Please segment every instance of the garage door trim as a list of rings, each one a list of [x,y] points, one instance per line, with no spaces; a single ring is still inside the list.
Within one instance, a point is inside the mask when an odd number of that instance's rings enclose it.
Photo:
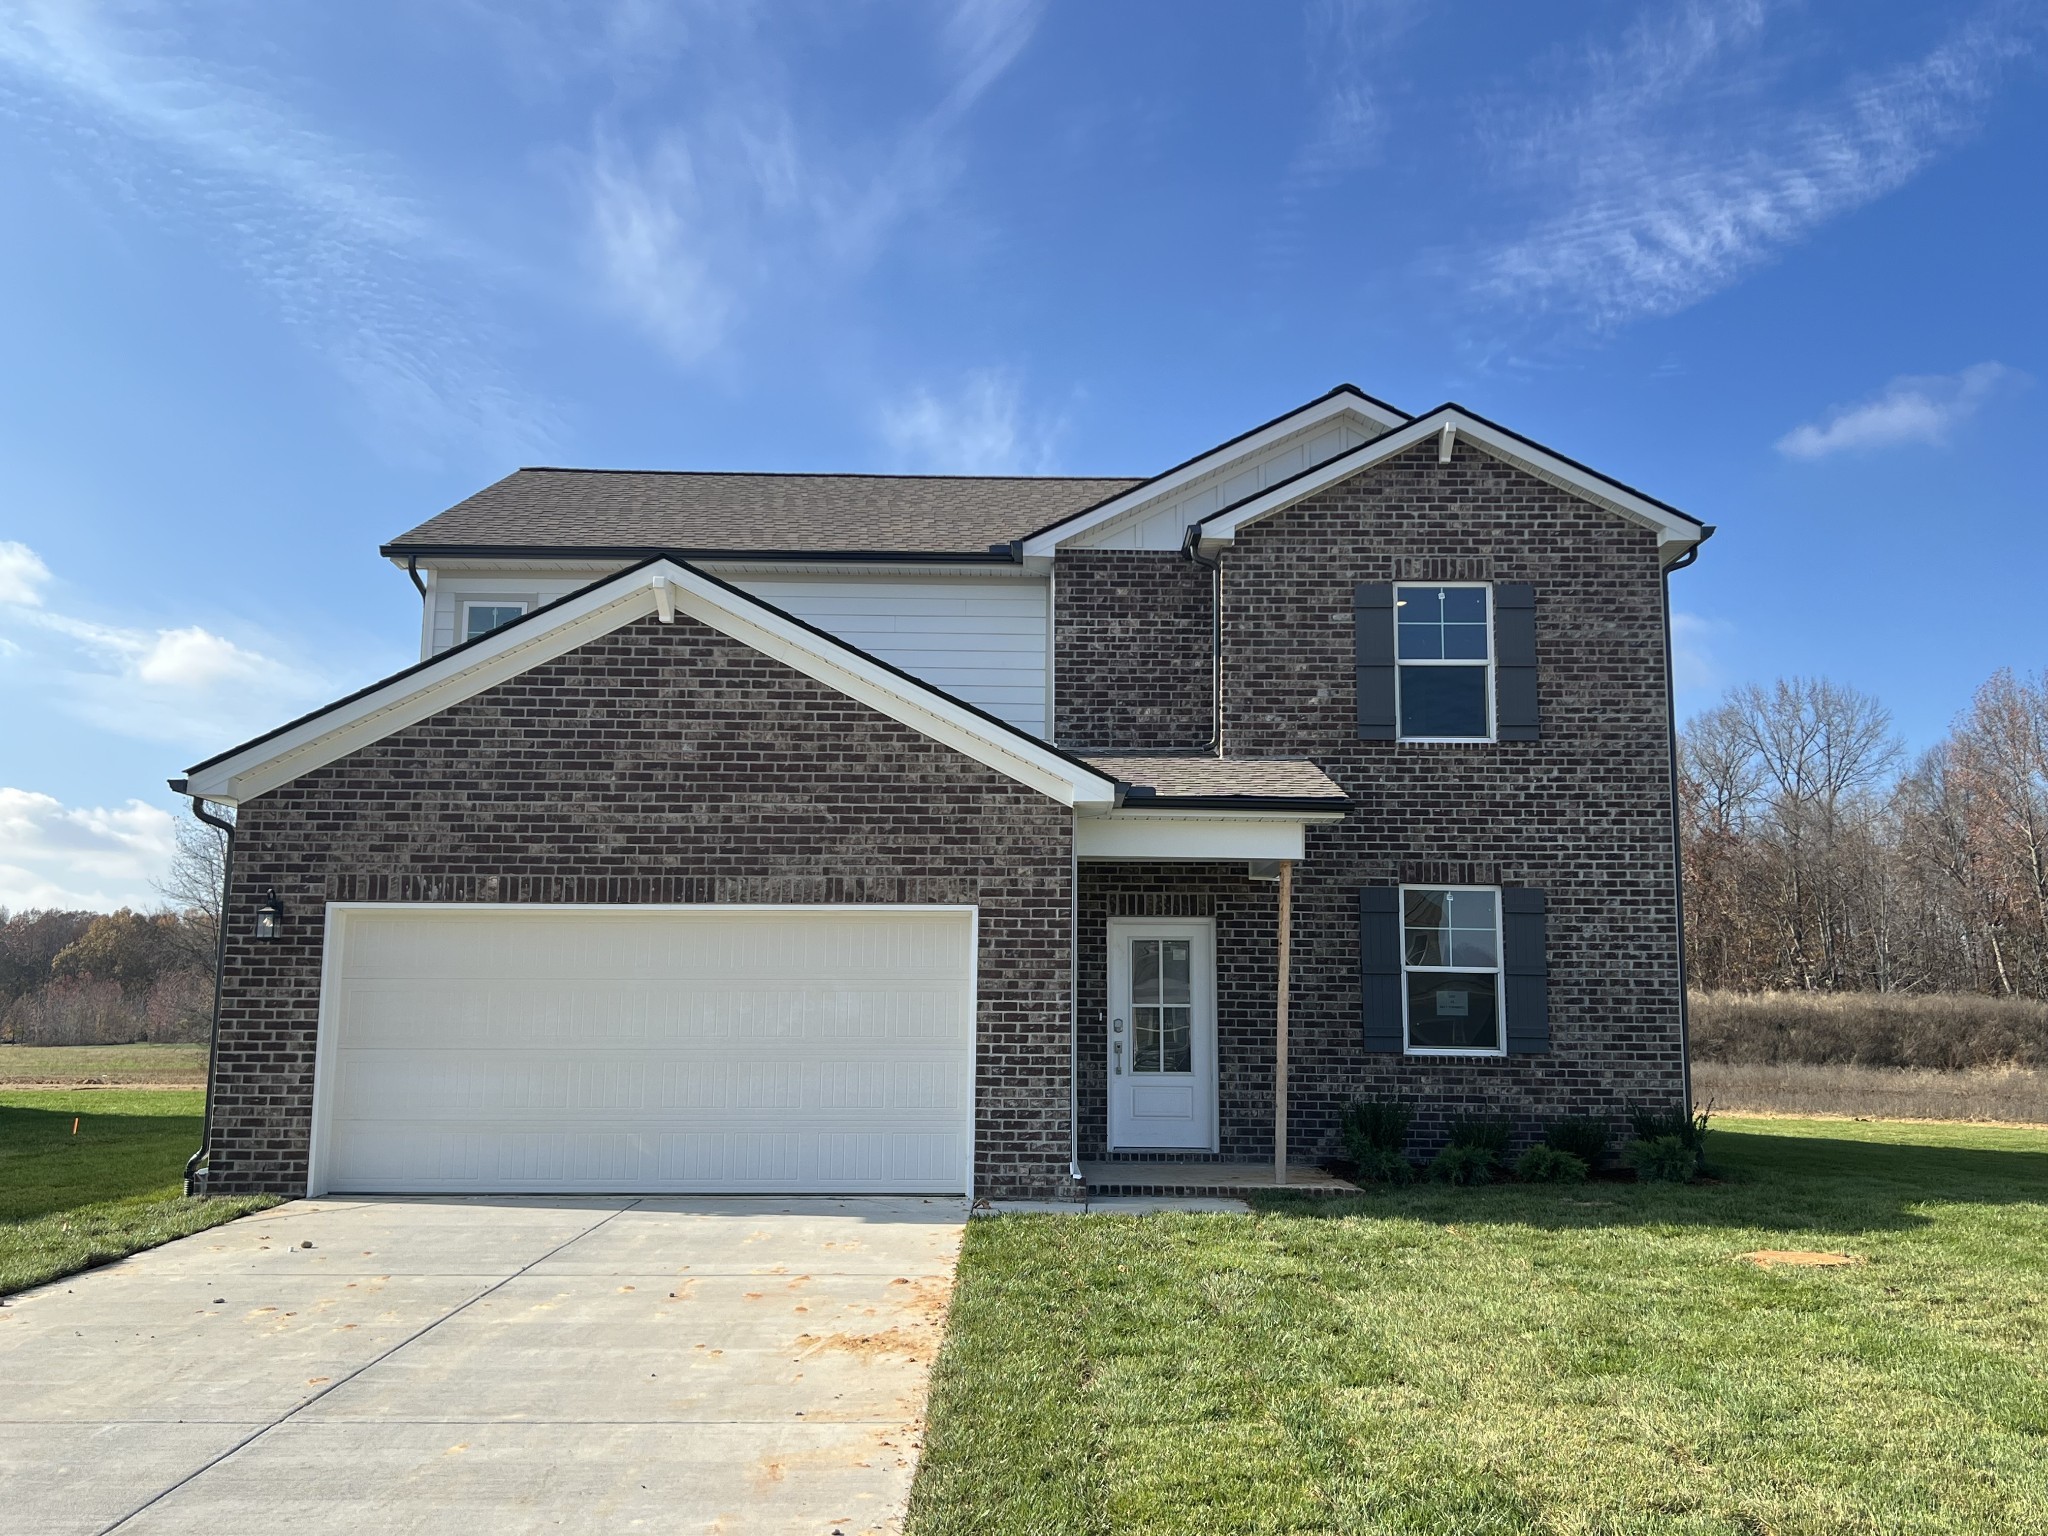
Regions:
[[[607,915],[734,915],[752,913],[828,914],[833,913],[886,914],[890,912],[964,915],[968,920],[967,1049],[963,1187],[970,1203],[975,1196],[974,1179],[979,1033],[979,907],[968,904],[856,903],[619,903],[354,901],[326,903],[316,1032],[313,1091],[308,1146],[307,1196],[326,1195],[338,1025],[334,1013],[340,994],[350,917],[364,913],[386,915],[408,911],[439,916],[504,917],[564,916],[597,918]]]

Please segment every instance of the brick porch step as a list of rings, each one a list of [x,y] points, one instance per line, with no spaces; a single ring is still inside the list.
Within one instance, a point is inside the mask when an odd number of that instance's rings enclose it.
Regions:
[[[1084,1161],[1080,1169],[1090,1197],[1132,1196],[1202,1198],[1236,1198],[1252,1191],[1283,1187],[1290,1191],[1322,1197],[1359,1193],[1356,1186],[1316,1167],[1289,1167],[1286,1186],[1276,1186],[1272,1163],[1232,1162]]]

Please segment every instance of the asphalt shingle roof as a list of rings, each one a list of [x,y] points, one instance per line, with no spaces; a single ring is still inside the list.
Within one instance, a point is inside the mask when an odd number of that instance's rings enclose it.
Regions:
[[[986,555],[991,545],[1020,538],[1144,482],[1125,478],[916,476],[619,471],[531,468],[515,472],[385,545],[387,555],[435,550],[640,553],[843,553]]]
[[[1311,761],[1278,759],[1218,758],[1206,756],[1105,756],[1086,754],[1082,759],[1100,771],[1137,788],[1150,789],[1156,798],[1226,798],[1347,801],[1346,792]]]

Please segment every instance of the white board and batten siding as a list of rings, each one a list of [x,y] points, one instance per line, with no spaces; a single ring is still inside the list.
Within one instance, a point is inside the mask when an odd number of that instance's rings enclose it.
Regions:
[[[965,1193],[972,1148],[975,913],[967,908],[488,906],[336,903],[330,910],[317,1065],[310,1193]]]
[[[1109,549],[1178,551],[1182,546],[1189,524],[1365,442],[1385,429],[1362,416],[1345,413],[1230,461],[1201,478],[1080,534],[1071,541],[1073,546]]]
[[[719,572],[738,587],[836,637],[1031,734],[1044,737],[1047,725],[1048,586],[1043,576],[817,576]],[[458,642],[464,602],[511,601],[536,606],[581,588],[593,575],[561,577],[506,573],[493,575],[440,575],[433,588],[425,656],[437,654]]]

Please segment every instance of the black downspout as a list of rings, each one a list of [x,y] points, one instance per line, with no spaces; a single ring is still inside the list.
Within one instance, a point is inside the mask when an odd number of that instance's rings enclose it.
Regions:
[[[215,989],[208,1041],[208,1064],[201,1144],[188,1161],[184,1173],[184,1191],[187,1197],[193,1196],[201,1162],[207,1158],[211,1140],[211,1115],[215,1094],[218,1037],[224,974],[234,847],[234,824],[209,812],[202,797],[188,794],[186,780],[169,780],[173,792],[188,795],[195,818],[223,833],[225,845],[217,934]]]
[[[1199,552],[1199,525],[1190,525],[1183,540],[1182,556],[1197,565],[1212,571],[1211,667],[1212,671],[1212,736],[1201,750],[1206,754],[1223,756],[1223,682],[1221,670],[1221,621],[1222,587],[1220,552],[1214,559],[1204,559]]]
[[[1690,1118],[1694,1106],[1690,1076],[1689,1000],[1686,947],[1684,880],[1684,854],[1679,803],[1679,767],[1669,575],[1696,562],[1700,546],[1715,530],[1708,525],[1700,540],[1661,572],[1666,683],[1668,763],[1674,883],[1681,1057],[1685,1112]]]
[[[418,572],[417,565],[418,555],[410,555],[407,561],[407,573],[423,601],[427,595],[427,587]]]

